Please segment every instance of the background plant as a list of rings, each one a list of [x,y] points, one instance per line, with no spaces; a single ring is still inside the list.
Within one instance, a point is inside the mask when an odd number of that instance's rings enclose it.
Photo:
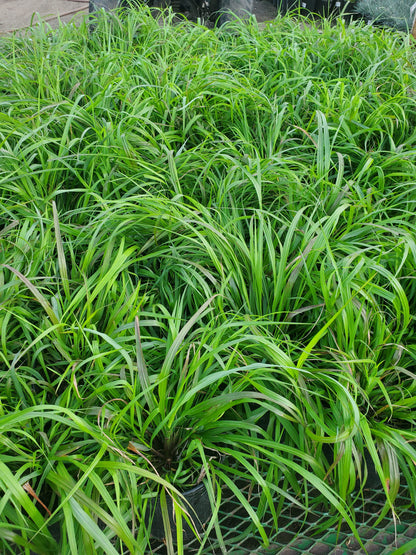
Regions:
[[[399,0],[393,3],[383,2],[375,2],[372,0],[359,0],[356,4],[356,10],[372,20],[388,25],[403,31],[408,31],[412,28],[413,20],[411,9],[414,3],[409,0]]]

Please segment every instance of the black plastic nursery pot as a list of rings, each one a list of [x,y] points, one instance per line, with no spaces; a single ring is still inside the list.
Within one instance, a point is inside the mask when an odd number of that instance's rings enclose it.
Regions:
[[[304,11],[321,15],[329,15],[335,7],[335,2],[332,0],[301,0],[301,7]]]
[[[333,14],[339,14],[352,3],[348,0],[277,0],[277,8],[279,13],[284,14],[289,11],[300,8],[303,13],[308,14],[317,14],[325,16]]]
[[[382,491],[382,484],[373,460],[367,448],[365,448],[363,452],[360,467],[360,474],[365,477],[364,489],[378,490]],[[323,453],[330,465],[334,462],[334,448],[333,444],[324,444],[323,449]],[[358,479],[354,489],[358,490],[362,485]]]
[[[277,11],[283,15],[289,11],[296,9],[299,5],[299,0],[277,0]]]
[[[216,25],[221,25],[231,20],[235,17],[245,19],[253,12],[253,0],[90,0],[89,7],[90,14],[102,9],[106,11],[110,11],[119,7],[124,8],[132,7],[142,4],[146,4],[151,8],[164,9],[170,7],[180,20],[184,15],[188,20],[202,22],[209,27]]]
[[[193,522],[194,531],[185,519],[186,518],[182,518],[183,538],[186,542],[195,538],[195,530],[198,534],[203,533],[205,524],[208,522],[212,515],[212,510],[208,492],[204,483],[201,483],[191,489],[181,492],[185,500],[181,499],[180,501],[183,507],[189,513],[189,519]],[[161,540],[165,539],[165,528],[163,519],[161,501],[159,496],[155,502],[150,504],[150,507],[147,513],[147,517],[151,524],[150,532],[152,537]],[[176,525],[173,501],[170,496],[166,493],[166,501],[173,541],[176,542]]]
[[[303,8],[314,13],[325,16],[334,15],[338,15],[344,11],[353,11],[354,1],[348,0],[301,0],[301,4]]]
[[[308,14],[317,14],[327,16],[331,14],[340,14],[344,8],[350,6],[352,1],[346,0],[274,0],[278,13],[283,14],[300,8],[303,13]],[[128,0],[90,0],[89,5],[89,9],[90,13],[103,9],[107,11],[113,10],[119,7],[130,5]],[[237,10],[243,8],[250,12],[251,0],[226,0],[229,4],[229,9],[237,8]],[[164,3],[163,0],[156,0],[151,4],[161,7],[170,3],[176,7],[181,7],[186,8],[187,3],[192,3],[193,0],[178,0]],[[214,6],[219,2],[212,2]],[[205,3],[201,0],[201,4]],[[196,0],[197,5],[199,0]]]

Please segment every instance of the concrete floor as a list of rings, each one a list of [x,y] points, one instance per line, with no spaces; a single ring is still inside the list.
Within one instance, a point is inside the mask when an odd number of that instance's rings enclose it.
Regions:
[[[37,13],[42,19],[46,20],[53,26],[57,25],[59,20],[64,22],[68,22],[75,17],[88,13],[89,0],[0,0],[0,33],[4,33],[27,27],[37,20]]]

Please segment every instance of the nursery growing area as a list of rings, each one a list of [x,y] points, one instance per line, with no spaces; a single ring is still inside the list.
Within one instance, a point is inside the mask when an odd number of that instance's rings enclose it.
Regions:
[[[144,5],[136,11],[101,14],[96,21],[52,30],[45,25],[0,39],[0,481],[0,552],[5,553],[98,553],[184,553],[190,540],[200,553],[229,553],[246,539],[251,550],[275,552],[278,533],[287,530],[287,506],[299,524],[320,512],[319,528],[341,538],[348,532],[358,549],[365,549],[359,513],[375,488],[378,492],[371,526],[375,529],[390,518],[393,545],[416,502],[415,364],[416,49],[410,35],[357,22],[309,20],[282,15],[262,28],[252,19],[211,29],[161,14],[162,21]],[[224,520],[231,502],[243,526]],[[407,537],[396,553],[411,553],[416,541]],[[203,511],[192,500],[202,491]],[[239,540],[228,537],[231,526],[238,530]]]

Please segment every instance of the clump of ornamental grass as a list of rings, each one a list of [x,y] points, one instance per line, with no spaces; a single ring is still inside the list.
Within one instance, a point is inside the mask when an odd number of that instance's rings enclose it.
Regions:
[[[283,503],[296,503],[305,513],[324,501],[334,520],[344,519],[355,531],[354,507],[360,503],[372,463],[386,496],[385,510],[395,513],[400,481],[406,482],[415,504],[415,322],[414,318],[416,245],[414,214],[416,199],[416,91],[415,54],[404,35],[341,21],[303,24],[284,16],[260,29],[254,19],[211,30],[164,15],[163,25],[143,6],[138,11],[99,15],[92,31],[88,23],[51,30],[45,25],[0,40],[0,438],[2,551],[77,552],[79,544],[94,553],[145,552],[149,549],[151,524],[146,517],[156,498],[173,499],[178,525],[173,530],[165,513],[165,537],[170,553],[183,552],[183,525],[200,534],[182,495],[189,486],[204,482],[213,514],[199,539],[208,550],[211,541],[227,552],[218,517],[228,487],[249,515],[245,534],[265,546],[273,536],[265,521],[277,528]],[[243,480],[261,492],[256,510],[240,485]]]
[[[100,535],[100,527],[82,516],[87,508],[105,527],[107,537],[120,544],[142,546],[148,541],[149,523],[142,519],[153,496],[161,489],[181,502],[180,492],[204,479],[212,501],[214,515],[219,502],[219,485],[226,484],[239,498],[265,544],[269,541],[260,519],[233,481],[250,477],[263,488],[263,511],[270,510],[277,520],[273,495],[288,496],[284,483],[296,483],[295,475],[302,474],[342,513],[353,528],[353,520],[346,505],[322,480],[323,470],[315,459],[297,448],[298,434],[290,423],[304,427],[303,396],[292,360],[275,343],[265,339],[264,348],[259,348],[258,325],[212,306],[214,298],[209,299],[190,317],[187,289],[183,289],[172,309],[151,291],[142,293],[133,283],[146,268],[147,256],[133,256],[133,249],[122,244],[115,250],[116,234],[105,234],[105,242],[89,240],[90,250],[79,252],[76,240],[66,248],[68,228],[60,224],[58,210],[53,202],[50,221],[44,216],[32,225],[32,233],[16,225],[9,229],[9,243],[2,271],[4,282],[4,330],[2,355],[7,370],[2,374],[8,399],[3,403],[4,464],[7,477],[26,470],[36,456],[25,483],[26,493],[15,499],[5,517],[10,533],[4,547],[34,543],[35,549],[56,549],[49,526],[58,526],[62,541],[75,545],[84,532],[105,551],[109,542]],[[126,518],[123,529],[110,519],[115,495],[109,470],[131,476],[116,497],[122,496]],[[37,498],[47,518],[38,537],[40,515],[33,510],[29,519],[20,519],[16,529],[13,513],[25,507]],[[40,275],[44,260],[57,262],[55,278],[34,276],[27,265],[28,258],[38,259],[38,266],[33,268]],[[79,497],[80,506],[71,501],[72,511],[67,515],[67,497],[82,488],[98,488],[92,505],[84,495]],[[353,414],[353,401],[341,384],[336,389]],[[285,444],[278,448],[274,437],[290,425]],[[25,255],[19,266],[14,253],[19,243]],[[265,429],[258,422],[271,415],[273,423]],[[90,226],[90,233],[100,237],[100,226]],[[137,491],[133,499],[124,488],[130,487]],[[176,517],[188,516],[185,504]],[[97,512],[98,500],[103,496],[104,508]],[[29,420],[31,428],[18,431]],[[280,386],[271,388],[278,375]],[[269,468],[267,477],[258,469]],[[270,361],[264,358],[270,350]]]

